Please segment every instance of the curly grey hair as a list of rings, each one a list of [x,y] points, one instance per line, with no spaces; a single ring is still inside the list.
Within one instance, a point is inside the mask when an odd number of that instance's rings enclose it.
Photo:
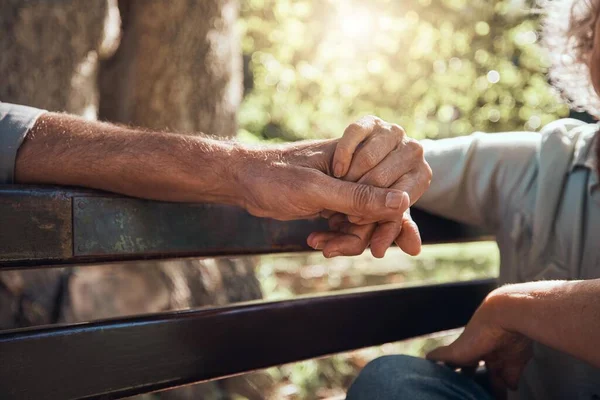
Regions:
[[[600,117],[600,82],[595,82],[600,71],[590,70],[590,66],[597,69],[600,65],[592,61],[599,56],[594,53],[594,39],[597,34],[596,27],[600,10],[600,0],[542,0],[545,14],[542,26],[542,43],[548,51],[551,64],[549,71],[549,77],[562,96],[572,108],[578,111],[585,111],[594,116]],[[600,48],[595,51],[600,55]]]

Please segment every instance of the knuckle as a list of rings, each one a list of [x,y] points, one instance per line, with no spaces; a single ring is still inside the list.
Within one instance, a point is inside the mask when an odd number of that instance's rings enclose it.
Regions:
[[[396,136],[401,139],[403,139],[406,135],[406,133],[404,129],[400,126],[396,124],[391,124],[390,129],[391,132]]]
[[[388,175],[386,171],[382,169],[378,168],[376,168],[376,169],[370,172],[367,180],[365,181],[369,184],[374,185],[380,187],[386,187],[388,182]]]
[[[433,176],[433,172],[429,164],[425,160],[424,164],[423,169],[424,167],[424,174],[426,179],[427,187],[430,184]]]
[[[370,186],[362,185],[357,185],[354,190],[352,194],[353,206],[353,210],[356,214],[360,214],[367,206],[369,204],[373,201],[374,197],[373,191]]]
[[[433,172],[429,164],[424,160],[423,160],[422,164],[413,172],[414,176],[415,183],[414,187],[422,187],[423,192],[430,186],[433,175]]]
[[[363,131],[364,127],[357,121],[348,125],[344,132],[343,136],[354,136],[359,134]]]
[[[413,139],[409,139],[405,144],[405,146],[411,153],[414,157],[419,158],[419,159],[424,158],[424,149],[421,143]]]
[[[360,168],[364,169],[368,169],[367,170],[372,168],[376,165],[378,161],[377,157],[375,153],[371,151],[363,151],[361,153],[357,159],[357,162]]]

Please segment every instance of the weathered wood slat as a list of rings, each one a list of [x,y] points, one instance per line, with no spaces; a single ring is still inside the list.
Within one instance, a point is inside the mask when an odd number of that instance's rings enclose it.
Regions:
[[[111,399],[240,373],[266,367],[389,342],[462,326],[466,323],[478,305],[495,285],[493,280],[407,288],[389,287],[368,291],[350,291],[332,295],[275,302],[258,302],[198,311],[163,314],[62,327],[54,327],[0,333],[0,397],[4,400],[31,399],[69,399],[92,398]]]
[[[306,238],[311,231],[327,229],[325,221],[321,220],[283,222],[253,217],[241,209],[224,205],[164,203],[121,197],[106,193],[85,190],[48,187],[0,186],[0,269],[34,266],[49,266],[131,260],[176,258],[303,251],[310,250],[306,244]],[[485,234],[481,231],[414,210],[413,215],[419,225],[425,243],[475,240]]]

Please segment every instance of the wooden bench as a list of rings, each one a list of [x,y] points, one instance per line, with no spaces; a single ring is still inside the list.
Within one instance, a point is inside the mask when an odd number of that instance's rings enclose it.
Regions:
[[[0,332],[0,399],[113,399],[223,377],[272,366],[404,339],[463,326],[489,291],[495,287],[495,280],[466,282],[405,288],[394,286],[346,291],[320,296],[310,296],[281,301],[259,301],[198,310],[157,314],[79,324],[22,329]],[[237,208],[218,205],[191,205],[153,202],[86,190],[50,187],[0,186],[0,269],[35,268],[142,260],[309,251],[305,239],[311,231],[326,228],[321,220],[284,222],[256,218]],[[487,233],[414,210],[413,215],[420,227],[424,243],[470,241],[485,238]]]

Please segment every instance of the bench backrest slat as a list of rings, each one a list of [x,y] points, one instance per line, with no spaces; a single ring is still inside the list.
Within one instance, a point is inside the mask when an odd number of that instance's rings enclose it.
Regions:
[[[113,261],[199,257],[302,251],[310,250],[306,244],[306,238],[310,232],[327,229],[326,221],[322,220],[284,222],[254,217],[239,208],[221,205],[165,203],[128,198],[100,192],[59,188],[16,186],[0,187],[0,269],[34,266],[47,266],[109,262]],[[424,243],[433,243],[475,240],[484,236],[485,232],[413,210],[413,217],[420,227]]]
[[[38,399],[117,398],[194,382],[198,382],[276,365],[389,342],[462,326],[466,323],[477,306],[494,286],[494,281],[471,282],[407,288],[388,287],[370,291],[360,290],[325,296],[301,298],[277,302],[257,302],[205,310],[163,314],[62,327],[54,327],[0,333],[0,391],[3,400]]]

